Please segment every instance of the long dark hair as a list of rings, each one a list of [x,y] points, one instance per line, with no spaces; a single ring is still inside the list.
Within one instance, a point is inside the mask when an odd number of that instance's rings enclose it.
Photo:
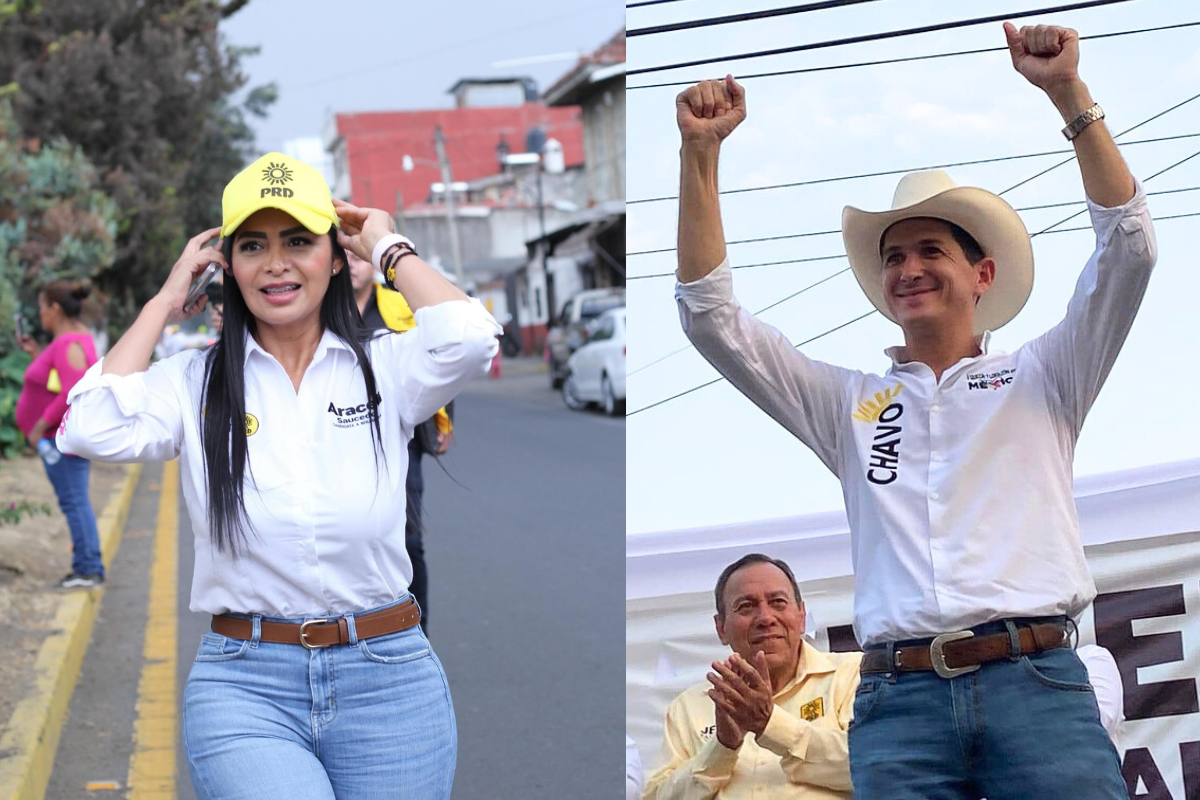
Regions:
[[[255,333],[257,320],[250,312],[236,280],[228,279],[224,288],[224,323],[221,335],[206,355],[203,389],[205,398],[201,413],[201,426],[208,490],[210,539],[221,553],[227,546],[236,557],[248,531],[253,529],[245,510],[244,481],[248,457],[247,444],[244,370],[246,333]],[[378,406],[380,398],[374,373],[364,345],[376,334],[364,325],[356,304],[344,249],[336,240],[336,229],[331,228],[332,258],[344,266],[331,279],[320,309],[320,324],[347,344],[355,354],[363,376],[371,415],[373,447],[377,465],[382,445]],[[223,241],[222,250],[226,263],[232,266],[233,240],[231,235]]]

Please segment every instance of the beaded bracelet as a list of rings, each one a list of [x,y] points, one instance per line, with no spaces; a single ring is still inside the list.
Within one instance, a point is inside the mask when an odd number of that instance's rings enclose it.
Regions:
[[[389,234],[376,245],[373,255],[373,260],[382,273],[387,287],[394,290],[396,289],[394,282],[395,278],[396,267],[401,259],[407,255],[418,255],[413,243],[405,237],[395,234]]]

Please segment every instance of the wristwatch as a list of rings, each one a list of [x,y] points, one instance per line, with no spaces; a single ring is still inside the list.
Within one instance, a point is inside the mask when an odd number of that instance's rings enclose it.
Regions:
[[[1080,114],[1070,122],[1067,126],[1062,129],[1062,133],[1069,142],[1077,137],[1081,131],[1091,124],[1105,117],[1105,113],[1098,103],[1093,105]]]

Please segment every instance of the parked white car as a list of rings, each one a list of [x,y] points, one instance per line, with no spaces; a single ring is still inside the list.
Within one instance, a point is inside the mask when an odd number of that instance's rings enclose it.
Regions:
[[[586,408],[589,403],[599,403],[607,414],[616,415],[624,412],[626,393],[626,308],[620,307],[605,312],[588,326],[587,342],[571,355],[567,363],[567,373],[561,388],[564,401],[570,409],[579,410]]]

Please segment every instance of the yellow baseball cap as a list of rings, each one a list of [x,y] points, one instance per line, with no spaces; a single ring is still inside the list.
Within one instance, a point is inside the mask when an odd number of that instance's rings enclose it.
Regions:
[[[288,213],[314,234],[325,235],[332,225],[339,224],[329,188],[323,176],[314,168],[282,153],[272,152],[261,157],[236,175],[225,187],[222,200],[223,220],[221,238],[227,238],[252,214],[264,208],[277,208]]]

